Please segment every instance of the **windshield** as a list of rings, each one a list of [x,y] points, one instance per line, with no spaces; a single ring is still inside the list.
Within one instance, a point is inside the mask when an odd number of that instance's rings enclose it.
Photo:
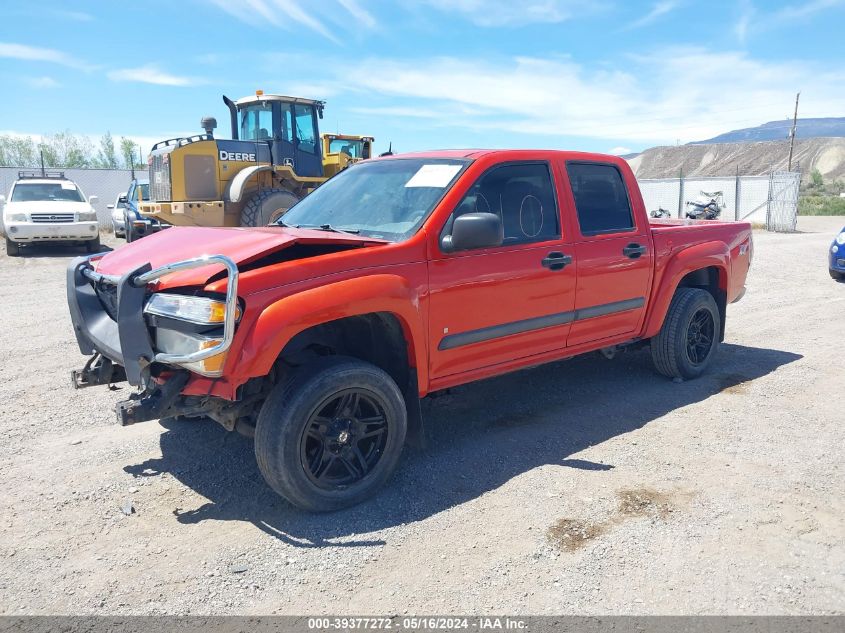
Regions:
[[[334,139],[329,142],[329,153],[344,153],[353,158],[366,158],[364,155],[364,143],[362,140]]]
[[[84,202],[81,192],[77,189],[76,185],[70,182],[42,183],[19,183],[15,184],[11,199],[12,202],[52,201],[63,201]]]
[[[149,201],[149,184],[139,184],[139,185],[131,187],[127,196],[130,200],[137,201],[139,200],[139,189],[140,191],[141,200],[145,201]]]
[[[289,210],[280,220],[285,226],[342,230],[393,241],[405,240],[418,229],[431,211],[451,186],[468,161],[433,159],[392,159],[359,163],[339,173]]]

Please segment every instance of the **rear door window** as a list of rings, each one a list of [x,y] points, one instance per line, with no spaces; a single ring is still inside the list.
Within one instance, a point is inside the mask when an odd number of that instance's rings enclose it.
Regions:
[[[617,166],[597,163],[567,162],[567,171],[575,202],[580,229],[583,235],[629,232],[635,228],[628,192],[621,174]]]

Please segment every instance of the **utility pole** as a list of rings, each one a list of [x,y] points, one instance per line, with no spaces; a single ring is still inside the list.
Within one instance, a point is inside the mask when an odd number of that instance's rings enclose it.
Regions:
[[[793,125],[790,132],[790,145],[788,163],[788,169],[787,171],[791,172],[792,158],[797,125],[797,116],[800,93],[799,91],[796,95],[795,108],[794,112]]]

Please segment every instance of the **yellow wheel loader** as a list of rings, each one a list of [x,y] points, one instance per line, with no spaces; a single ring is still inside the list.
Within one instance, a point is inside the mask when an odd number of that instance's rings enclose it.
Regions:
[[[323,150],[326,140],[321,143],[318,120],[323,117],[324,101],[279,95],[266,95],[258,90],[255,95],[234,101],[223,95],[223,100],[230,112],[231,139],[220,139],[213,137],[217,122],[212,116],[201,119],[204,134],[162,141],[153,146],[149,158],[150,200],[139,205],[141,215],[174,225],[217,226],[264,226],[276,220],[294,204],[335,173],[361,157],[331,156]],[[349,137],[348,143],[360,138],[370,152],[371,137]],[[324,153],[328,158],[328,169],[324,168]]]
[[[322,137],[323,168],[325,177],[331,177],[356,162],[370,158],[372,154],[373,137],[323,133]]]

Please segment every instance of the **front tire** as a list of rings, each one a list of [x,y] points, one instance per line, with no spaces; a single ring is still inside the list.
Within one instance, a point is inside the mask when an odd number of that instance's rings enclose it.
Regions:
[[[88,240],[85,245],[88,253],[96,253],[100,252],[101,248],[101,244],[99,234],[92,240]]]
[[[832,279],[833,279],[837,281],[845,281],[845,273],[839,272],[832,269],[829,269],[829,273]]]
[[[16,242],[13,241],[6,237],[6,251],[8,256],[18,256],[20,252],[20,245]]]
[[[300,200],[297,196],[291,192],[283,189],[267,189],[253,196],[245,205],[241,214],[241,226],[248,227],[256,227],[267,226],[282,217],[286,211]]]
[[[721,328],[721,319],[718,307],[712,295],[707,291],[697,288],[679,287],[672,300],[660,331],[650,342],[653,363],[658,372],[670,378],[690,379],[699,377],[708,367],[718,348]]]
[[[356,504],[375,493],[394,472],[403,448],[407,429],[407,414],[403,397],[394,380],[385,372],[372,364],[348,357],[333,356],[323,358],[301,368],[287,380],[277,385],[265,402],[258,417],[255,433],[255,454],[260,471],[270,486],[297,507],[314,512],[332,511]]]

